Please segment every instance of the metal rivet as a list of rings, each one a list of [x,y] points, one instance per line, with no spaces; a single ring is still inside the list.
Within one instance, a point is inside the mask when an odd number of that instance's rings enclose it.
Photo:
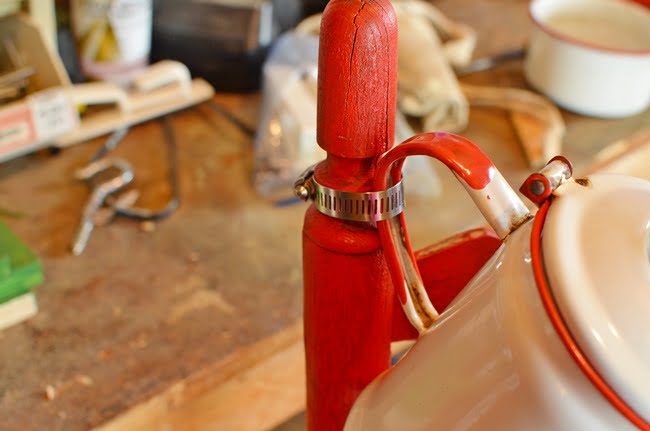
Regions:
[[[301,185],[295,187],[294,192],[295,196],[300,199],[304,201],[308,201],[310,199],[310,195],[309,191],[305,186]]]
[[[529,189],[532,194],[536,196],[540,196],[544,194],[546,190],[546,187],[544,183],[540,180],[535,180],[530,184]]]

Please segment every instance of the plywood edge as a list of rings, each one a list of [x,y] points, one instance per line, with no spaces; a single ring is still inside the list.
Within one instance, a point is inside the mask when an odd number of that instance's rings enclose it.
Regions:
[[[219,363],[200,371],[186,379],[175,384],[162,393],[147,401],[135,406],[107,423],[93,429],[93,431],[121,431],[128,430],[151,431],[191,431],[195,430],[244,431],[256,431],[270,429],[305,409],[305,375],[302,321],[298,321],[279,333],[231,355]]]

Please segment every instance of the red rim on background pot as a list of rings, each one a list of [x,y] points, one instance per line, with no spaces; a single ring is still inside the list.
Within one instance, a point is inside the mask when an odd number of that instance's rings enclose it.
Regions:
[[[650,106],[650,10],[627,0],[532,0],[529,12],[534,25],[530,40],[525,67],[525,73],[529,83],[565,109],[584,115],[607,118],[625,117],[639,113]]]

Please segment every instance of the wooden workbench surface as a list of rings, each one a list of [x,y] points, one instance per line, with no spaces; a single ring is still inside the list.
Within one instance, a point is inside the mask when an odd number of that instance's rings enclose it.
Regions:
[[[302,392],[300,354],[302,299],[300,235],[304,205],[280,208],[256,196],[251,187],[252,139],[221,116],[204,106],[176,114],[172,122],[177,140],[182,206],[172,217],[151,227],[123,218],[93,233],[87,250],[80,258],[71,256],[69,246],[89,190],[73,178],[74,169],[84,165],[102,141],[77,146],[55,156],[42,153],[0,165],[0,206],[19,216],[0,216],[42,258],[47,281],[36,290],[41,312],[33,320],[0,333],[0,430],[144,430],[255,430],[250,419],[263,410],[269,416],[256,423],[270,426],[301,408]],[[451,16],[465,21],[479,30],[478,57],[523,45],[529,28],[525,1],[488,2],[447,0],[435,3]],[[421,247],[458,230],[483,223],[478,212],[449,173],[437,165],[445,192],[437,199],[412,198],[409,202],[408,216],[415,244]],[[163,205],[170,193],[166,182],[167,162],[160,124],[155,122],[134,128],[114,154],[133,163],[144,206]],[[465,136],[478,142],[512,183],[518,187],[529,171],[506,112],[475,109]],[[565,113],[568,129],[565,152],[581,170],[602,147],[650,124],[650,112],[622,120],[596,120]],[[525,86],[519,62],[465,78],[466,83]],[[219,96],[215,100],[254,128],[260,96]],[[268,387],[254,386],[269,373],[296,383],[282,389],[277,403],[255,404]],[[247,386],[250,399],[234,400],[242,386]],[[276,358],[268,373],[258,366]],[[231,391],[214,392],[217,387],[235,388]],[[280,403],[283,396],[293,403]],[[223,421],[231,413],[235,419]]]
[[[206,108],[178,113],[173,122],[177,139],[182,205],[170,219],[157,223],[154,231],[132,220],[120,219],[94,232],[86,252],[80,257],[70,256],[69,245],[90,190],[72,177],[74,169],[85,164],[101,142],[75,147],[53,158],[43,155],[2,165],[0,172],[1,206],[22,216],[2,219],[42,257],[47,282],[36,290],[41,313],[28,323],[0,333],[0,428],[4,430],[83,430],[97,426],[185,380],[187,388],[176,388],[176,397],[192,396],[184,391],[200,391],[299,337],[300,328],[293,328],[301,313],[300,225],[304,207],[275,208],[255,196],[250,186],[251,143],[248,137]],[[160,124],[152,123],[134,129],[114,154],[133,163],[144,206],[161,206],[170,195],[166,180],[167,161]],[[258,97],[241,97],[234,102],[257,106]],[[245,349],[265,339],[268,344],[248,354]],[[54,399],[46,400],[46,387],[52,386]]]

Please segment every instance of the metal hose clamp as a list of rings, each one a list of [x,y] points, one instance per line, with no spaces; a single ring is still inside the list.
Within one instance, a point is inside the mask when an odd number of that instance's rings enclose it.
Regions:
[[[319,211],[324,214],[341,220],[365,222],[375,222],[390,219],[402,213],[405,207],[404,189],[401,181],[385,190],[370,192],[352,192],[342,191],[321,185],[314,177],[314,172],[316,164],[306,170],[298,179],[294,185],[294,192],[297,197],[305,201],[312,200]]]

